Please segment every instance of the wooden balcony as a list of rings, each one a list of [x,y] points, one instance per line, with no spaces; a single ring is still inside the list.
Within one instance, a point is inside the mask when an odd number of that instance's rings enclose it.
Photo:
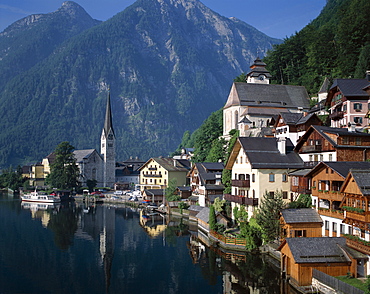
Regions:
[[[232,186],[237,187],[246,188],[250,188],[250,180],[232,180]]]
[[[305,188],[307,187],[296,186],[292,186],[291,189],[291,191],[296,193],[303,194],[311,194],[311,189]]]
[[[318,211],[319,214],[322,215],[339,219],[344,219],[344,212],[340,210],[328,209],[323,208],[319,208]]]
[[[333,120],[339,120],[343,118],[344,116],[344,112],[342,111],[336,111],[329,115],[329,118]]]
[[[234,202],[242,205],[257,206],[258,206],[258,198],[248,198],[244,196],[238,195],[224,194],[224,199],[230,201],[230,202]]]
[[[358,213],[359,212],[346,211],[346,218],[353,219],[351,220],[356,220],[361,222],[368,223],[370,222],[370,212]]]
[[[301,151],[301,152],[305,153],[306,151],[306,153],[313,152],[317,152],[322,151],[322,146],[320,145],[309,145],[305,146],[302,146]]]
[[[343,199],[344,195],[340,193],[337,191],[333,191],[321,190],[313,189],[312,191],[312,195],[315,196],[319,197],[321,199],[325,199],[331,201],[340,201],[340,203]]]
[[[346,235],[342,235],[346,238],[346,242],[347,246],[348,246],[365,254],[370,255],[370,246],[365,243],[367,242],[362,242],[359,240],[357,240],[353,239]]]

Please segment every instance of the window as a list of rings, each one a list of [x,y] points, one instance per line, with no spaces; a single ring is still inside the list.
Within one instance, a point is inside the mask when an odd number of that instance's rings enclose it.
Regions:
[[[313,161],[313,155],[309,155],[309,161]]]
[[[337,224],[338,223],[334,222],[332,224],[332,230],[333,232],[337,232]]]
[[[343,105],[343,112],[346,112],[347,110],[347,105],[345,105],[347,104]]]
[[[255,182],[255,174],[252,174],[252,182]]]
[[[344,224],[340,224],[340,234],[345,234],[345,225]]]
[[[275,182],[275,175],[272,173],[270,173],[269,176],[269,182]]]
[[[293,178],[292,176],[292,185],[294,186],[298,186],[298,177],[294,176]]]
[[[356,137],[355,140],[355,145],[361,145],[361,138],[360,137]]]
[[[294,233],[294,237],[306,237],[306,230],[295,230]]]
[[[342,140],[342,144],[347,145],[349,144],[349,138],[347,137],[343,137]]]
[[[270,191],[269,194],[271,198],[274,198],[274,192],[272,191]]]
[[[288,199],[288,192],[284,191],[283,192],[283,199]]]
[[[287,182],[288,180],[288,176],[285,172],[282,176],[282,180],[283,182]]]
[[[329,161],[333,161],[332,156],[333,158],[332,154],[329,154]]]
[[[320,161],[323,161],[323,156],[324,155],[320,154]]]
[[[359,111],[363,110],[362,109],[362,104],[360,103],[354,103],[354,110]]]
[[[325,230],[329,230],[329,221],[325,221]]]
[[[354,117],[354,122],[357,124],[362,124],[362,117]]]

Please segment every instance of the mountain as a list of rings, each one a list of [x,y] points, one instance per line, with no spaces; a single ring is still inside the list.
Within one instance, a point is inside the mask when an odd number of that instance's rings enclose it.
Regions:
[[[7,27],[4,31],[0,33],[0,59],[1,63],[0,72],[0,88],[13,77],[29,69],[47,57],[63,42],[87,29],[99,24],[101,22],[91,18],[82,7],[73,2],[69,1],[63,3],[60,9],[52,13],[44,14],[31,15],[20,20]]]
[[[266,62],[271,73],[275,78],[274,82],[279,83],[301,85],[305,86],[309,92],[316,95],[326,76],[331,79],[340,78],[365,78],[365,72],[370,69],[370,27],[368,24],[368,16],[370,9],[370,1],[366,0],[328,0],[320,15],[308,25],[294,35],[275,47],[275,50],[270,52],[264,60]]]
[[[0,39],[0,48],[9,48],[2,46],[6,35],[25,36],[31,29],[35,45],[28,39],[27,47],[34,48],[32,55],[13,47],[7,51],[7,56],[14,56],[12,62],[20,66],[0,87],[0,122],[3,127],[0,137],[0,164],[5,165],[40,159],[52,151],[60,141],[70,141],[77,149],[98,148],[103,123],[106,99],[110,88],[114,126],[117,139],[117,160],[123,160],[130,156],[138,156],[144,159],[154,156],[165,155],[176,149],[185,130],[193,131],[214,111],[222,107],[226,100],[233,79],[248,68],[257,55],[262,56],[274,45],[282,42],[265,35],[249,25],[237,19],[223,17],[209,9],[197,0],[139,0],[132,5],[105,22],[98,24],[86,15],[82,8],[72,2],[65,2],[57,12],[16,23],[6,29]],[[43,31],[43,28],[60,28],[67,27],[70,34],[54,40],[56,33]],[[43,46],[37,47],[38,41],[50,41],[49,51],[43,51]],[[84,22],[74,16],[80,13],[85,15]],[[24,47],[18,38],[18,47]],[[1,67],[6,59],[2,58],[0,62]],[[26,59],[27,66],[21,67]],[[42,28],[33,30],[38,25]]]

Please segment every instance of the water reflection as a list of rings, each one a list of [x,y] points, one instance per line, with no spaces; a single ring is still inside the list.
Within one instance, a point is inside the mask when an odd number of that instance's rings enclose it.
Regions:
[[[0,233],[4,237],[0,242],[0,258],[2,265],[0,272],[0,284],[4,293],[38,293],[42,292],[65,293],[215,293],[287,293],[280,286],[279,273],[262,256],[222,250],[210,244],[208,238],[197,230],[196,224],[181,218],[175,218],[147,212],[122,206],[110,206],[106,205],[88,206],[73,203],[47,207],[21,204],[16,199],[7,201],[0,201],[0,223]],[[40,276],[48,270],[48,281],[41,283]],[[11,237],[9,230],[15,233]]]

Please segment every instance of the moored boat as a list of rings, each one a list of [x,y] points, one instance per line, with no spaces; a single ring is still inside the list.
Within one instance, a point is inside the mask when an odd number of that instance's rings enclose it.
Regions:
[[[52,195],[41,194],[36,191],[35,191],[28,194],[25,194],[21,196],[21,200],[27,202],[38,202],[53,203],[57,203],[61,201],[60,197]]]

